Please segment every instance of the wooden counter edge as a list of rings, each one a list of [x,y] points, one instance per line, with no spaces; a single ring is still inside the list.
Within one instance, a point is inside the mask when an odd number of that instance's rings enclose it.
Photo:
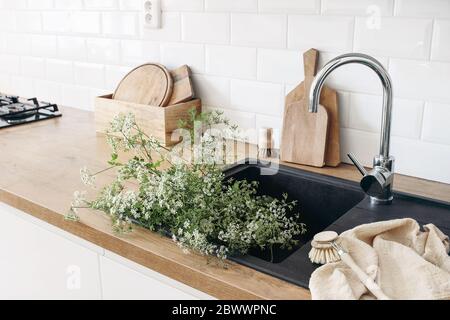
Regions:
[[[150,231],[138,228],[134,231],[151,238],[158,238],[158,242],[163,242],[169,252],[175,249],[178,253],[175,257],[167,257],[160,252],[156,252],[143,248],[138,242],[109,233],[87,225],[81,222],[66,221],[61,214],[4,190],[0,190],[0,201],[74,235],[166,276],[219,299],[226,300],[307,300],[311,298],[309,290],[300,287],[259,272],[250,268],[230,262],[228,270],[220,266],[211,266],[205,257],[193,254],[185,255],[171,239],[166,239]],[[233,270],[234,275],[241,274],[247,278],[240,281],[234,279],[227,280],[227,274],[229,270]],[[244,288],[246,283],[254,280],[248,278],[254,278],[257,283],[251,284],[259,289]],[[208,272],[209,268],[215,272]],[[177,261],[177,256],[182,258]]]

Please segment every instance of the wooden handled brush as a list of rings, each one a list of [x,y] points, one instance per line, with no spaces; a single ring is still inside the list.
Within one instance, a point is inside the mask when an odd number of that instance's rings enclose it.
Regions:
[[[359,267],[348,252],[344,250],[342,246],[338,243],[339,237],[336,232],[328,231],[317,234],[312,241],[312,249],[309,255],[309,257],[313,263],[320,264],[324,264],[337,262],[341,260],[356,274],[359,279],[372,294],[379,300],[392,300],[387,296],[386,296],[378,285],[378,284]]]

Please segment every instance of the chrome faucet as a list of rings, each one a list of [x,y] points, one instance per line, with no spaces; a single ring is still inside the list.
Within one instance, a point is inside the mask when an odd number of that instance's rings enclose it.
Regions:
[[[390,137],[392,117],[392,105],[393,95],[392,82],[388,73],[379,61],[365,54],[351,53],[339,56],[333,59],[325,65],[321,71],[319,71],[313,82],[309,95],[309,111],[313,113],[317,113],[321,91],[327,76],[340,66],[352,63],[362,64],[372,69],[378,76],[382,82],[383,90],[383,107],[380,148],[380,154],[375,157],[373,163],[373,170],[368,172],[361,164],[354,155],[348,153],[348,156],[363,176],[360,184],[362,188],[370,197],[372,204],[391,204],[393,199],[392,189],[394,177],[394,157],[390,156]]]

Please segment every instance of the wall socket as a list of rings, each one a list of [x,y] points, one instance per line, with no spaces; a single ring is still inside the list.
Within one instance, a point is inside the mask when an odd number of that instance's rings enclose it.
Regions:
[[[161,4],[161,0],[143,0],[143,23],[145,28],[152,29],[157,29],[161,28],[161,19],[162,13]]]

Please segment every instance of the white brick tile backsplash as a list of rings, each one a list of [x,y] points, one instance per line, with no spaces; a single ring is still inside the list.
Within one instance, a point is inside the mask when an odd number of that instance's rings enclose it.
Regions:
[[[296,0],[259,0],[259,11],[266,13],[278,13],[301,14],[308,14],[319,13],[320,9],[320,0],[304,0],[300,1]]]
[[[28,9],[33,10],[45,10],[54,8],[54,0],[28,0],[27,7]],[[8,0],[3,0],[6,1]]]
[[[240,45],[273,48],[286,48],[286,16],[278,14],[232,14],[232,45]]]
[[[382,89],[381,82],[375,73],[366,66],[354,64],[350,64],[341,67],[333,72],[327,79],[326,84],[335,89],[346,91],[355,92],[377,94],[382,94]],[[331,54],[325,53],[320,56],[319,68],[323,67],[328,61],[337,56],[337,54]],[[376,57],[386,68],[388,60],[384,58]]]
[[[138,17],[137,13],[106,12],[102,14],[102,27],[104,35],[115,36],[126,36],[133,37],[138,35]]]
[[[120,82],[131,70],[129,67],[115,66],[106,66],[105,69],[105,88],[109,89],[110,93],[114,92]]]
[[[141,10],[141,9],[143,6],[143,1],[139,0],[119,0],[119,6],[121,10],[132,10],[136,11]]]
[[[55,0],[55,7],[56,9],[71,10],[79,10],[83,8],[83,0]]]
[[[36,92],[41,100],[48,101],[56,102],[58,103],[60,102],[62,98],[61,93],[61,85],[58,83],[45,80],[36,80],[34,84],[35,84],[35,88]]]
[[[208,112],[215,111],[221,112],[225,118],[230,119],[230,125],[234,125],[238,126],[238,131],[233,133],[237,140],[244,141],[251,143],[257,143],[257,136],[255,128],[255,114],[253,113],[243,112],[230,109],[226,109],[209,106],[203,106],[204,110]]]
[[[339,108],[340,126],[346,129],[349,125],[349,117],[351,104],[350,97],[350,93],[348,92],[343,91],[339,91],[337,92],[338,96],[338,104]]]
[[[394,99],[393,119],[392,128],[392,135],[402,137],[415,139],[419,139],[421,134],[422,129],[424,106],[424,101],[401,99]],[[381,128],[381,121],[380,126]]]
[[[51,59],[47,59],[46,67],[47,69],[47,79],[51,81],[66,83],[72,83],[74,78],[73,75],[73,63],[68,61],[62,60]]]
[[[16,28],[16,24],[15,13],[10,11],[2,11],[1,14],[2,14],[2,18],[0,20],[0,30],[3,32],[7,32],[7,31],[11,32],[15,32]]]
[[[379,154],[379,143],[380,139],[379,134],[375,133],[362,131],[348,128],[341,128],[341,160],[346,163],[351,163],[347,155],[349,153],[353,153],[364,166],[371,167],[373,166],[373,157],[377,154]]]
[[[182,40],[189,42],[197,42],[213,44],[228,44],[230,40],[230,14],[224,13],[182,13]]]
[[[4,0],[4,8],[7,9],[11,9],[24,10],[26,9],[28,4],[28,0],[22,0],[10,1]]]
[[[249,138],[253,138],[254,141],[255,119],[255,113],[242,112],[229,109],[215,108],[209,108],[209,110],[216,110],[222,112],[224,117],[231,119],[230,124],[232,125],[236,125],[242,130],[253,133]]]
[[[256,79],[256,72],[257,50],[253,48],[209,45],[206,48],[206,72],[210,74],[245,79]]]
[[[204,5],[204,0],[161,0],[162,2],[162,10],[165,11],[203,11]]]
[[[392,153],[396,158],[396,172],[421,178],[433,180],[448,183],[450,182],[450,170],[445,170],[448,166],[448,159],[450,159],[450,146],[446,145],[423,142],[411,139],[395,137],[392,140]]]
[[[0,54],[0,74],[19,74],[20,70],[20,57],[16,55],[2,54]]]
[[[21,55],[21,54],[25,55],[29,55],[31,52],[31,38],[29,35],[25,34],[7,34],[5,38],[6,50],[7,53]]]
[[[91,88],[89,95],[90,100],[89,103],[89,107],[92,111],[94,109],[95,103],[95,98],[101,96],[103,96],[111,94],[111,90],[110,89],[100,88]]]
[[[439,102],[450,103],[450,92],[449,88],[450,78],[450,64],[438,62],[423,62],[411,60],[390,59],[389,69],[395,85],[395,93],[400,97],[434,101]]]
[[[367,23],[367,18],[356,18],[355,33],[355,51],[378,55],[394,57],[400,57],[412,59],[427,59],[429,55],[431,43],[432,31],[432,20],[426,19],[402,19],[388,18],[382,17],[379,22],[379,25],[375,26]],[[399,39],[403,40],[399,44]]]
[[[227,108],[230,103],[230,83],[229,79],[218,77],[198,75],[193,75],[193,81],[197,98],[201,96],[203,104],[208,105],[214,107]]]
[[[57,11],[57,12],[48,11],[42,13],[43,27],[44,32],[53,32],[62,33],[71,31],[71,16],[70,12]]]
[[[205,50],[204,45],[200,44],[171,43],[170,43],[166,43],[161,45],[161,63],[169,68],[174,69],[186,64],[190,66],[192,72],[197,73],[204,73],[205,69]]]
[[[379,133],[381,128],[382,108],[382,97],[373,95],[351,94],[350,100],[349,123],[349,128]],[[421,132],[423,113],[423,102],[413,100],[395,99],[394,102],[392,129],[392,135],[418,139],[420,138]]]
[[[86,110],[93,110],[92,105],[94,97],[91,93],[91,89],[90,88],[74,85],[63,85],[62,90],[62,104],[66,106],[79,108]]]
[[[297,84],[304,79],[303,59],[302,52],[298,51],[265,49],[258,49],[258,80],[281,83]]]
[[[431,59],[434,60],[450,61],[450,20],[436,20],[434,25],[434,29],[432,50]]]
[[[96,10],[109,10],[118,9],[119,7],[119,1],[117,0],[84,0],[84,2],[86,9],[91,10],[91,9]]]
[[[29,32],[33,33],[42,31],[42,26],[41,13],[39,12],[30,12],[25,11],[21,12],[17,12],[15,16],[16,18],[16,27],[18,32]]]
[[[11,93],[15,91],[14,90],[11,85],[11,78],[9,75],[1,74],[0,75],[0,92],[8,94],[13,94]]]
[[[294,15],[289,16],[288,39],[288,47],[294,49],[303,49],[313,47],[320,50],[335,52],[352,51],[353,39],[354,17],[317,16],[307,16]]]
[[[449,123],[450,115],[450,104],[442,104],[430,102],[426,104],[424,116],[423,133],[423,140],[431,142],[441,143],[446,144],[450,144],[450,127]]]
[[[111,39],[87,39],[86,44],[87,42],[87,53],[88,61],[93,62],[109,64],[120,64],[120,41]]]
[[[403,16],[426,17],[431,17],[450,18],[450,1],[446,0],[425,0],[427,1],[419,0],[395,0],[395,15],[399,16]]]
[[[56,57],[57,53],[57,40],[56,36],[48,35],[33,35],[31,39],[32,54],[36,56],[49,57],[51,58]]]
[[[33,80],[31,78],[19,76],[13,76],[12,79],[12,87],[19,92],[23,93],[24,96],[32,97],[35,96],[35,89]]]
[[[105,81],[104,66],[99,64],[76,62],[74,65],[74,74],[75,84],[76,84],[88,87],[101,88],[105,87]]]
[[[258,6],[258,0],[205,0],[205,7],[206,11],[229,12],[257,12]]]
[[[59,36],[57,40],[58,52],[58,57],[62,59],[73,60],[79,61],[80,60],[87,60],[87,50],[86,41],[84,37]]]
[[[322,13],[332,15],[346,15],[369,16],[374,15],[389,16],[393,14],[394,0],[328,0],[322,0]]]
[[[450,142],[448,120],[450,107],[450,0],[162,0],[162,29],[143,28],[143,0],[0,0],[0,91],[26,96],[31,95],[65,105],[92,110],[95,96],[113,92],[121,79],[133,68],[140,64],[150,62],[162,63],[173,69],[185,63],[191,66],[196,95],[202,99],[205,109],[220,108],[230,120],[244,128],[274,127],[278,147],[279,135],[276,130],[281,130],[285,95],[304,78],[302,53],[313,46],[320,51],[320,66],[341,53],[358,51],[375,56],[391,73],[394,89],[394,106],[392,154],[397,158],[397,172],[450,183],[450,173],[440,169],[450,162]],[[342,156],[346,163],[345,153],[352,151],[367,165],[371,165],[373,155],[378,154],[381,113],[381,84],[375,73],[365,66],[352,64],[338,68],[325,83],[339,92]],[[409,161],[415,155],[419,155],[420,161]],[[435,166],[421,165],[433,161]]]
[[[100,13],[96,12],[75,12],[70,15],[70,27],[71,31],[76,33],[93,34],[98,34],[101,32],[100,17]],[[108,21],[106,18],[106,27],[109,27]]]
[[[32,78],[41,78],[41,79],[45,78],[46,74],[45,61],[43,58],[27,57],[22,57],[21,60],[21,75],[24,76]]]
[[[181,17],[179,13],[170,12],[168,13],[163,13],[161,23],[163,28],[159,29],[147,29],[143,30],[143,37],[145,40],[158,41],[177,41],[181,40]]]
[[[236,80],[231,80],[231,107],[239,111],[250,112],[267,115],[280,116],[283,111],[284,91],[284,87],[278,84],[264,83],[254,81]]]
[[[160,62],[160,47],[159,43],[147,41],[129,40],[121,40],[121,48],[122,64],[133,67],[137,66],[144,63],[153,62]]]

